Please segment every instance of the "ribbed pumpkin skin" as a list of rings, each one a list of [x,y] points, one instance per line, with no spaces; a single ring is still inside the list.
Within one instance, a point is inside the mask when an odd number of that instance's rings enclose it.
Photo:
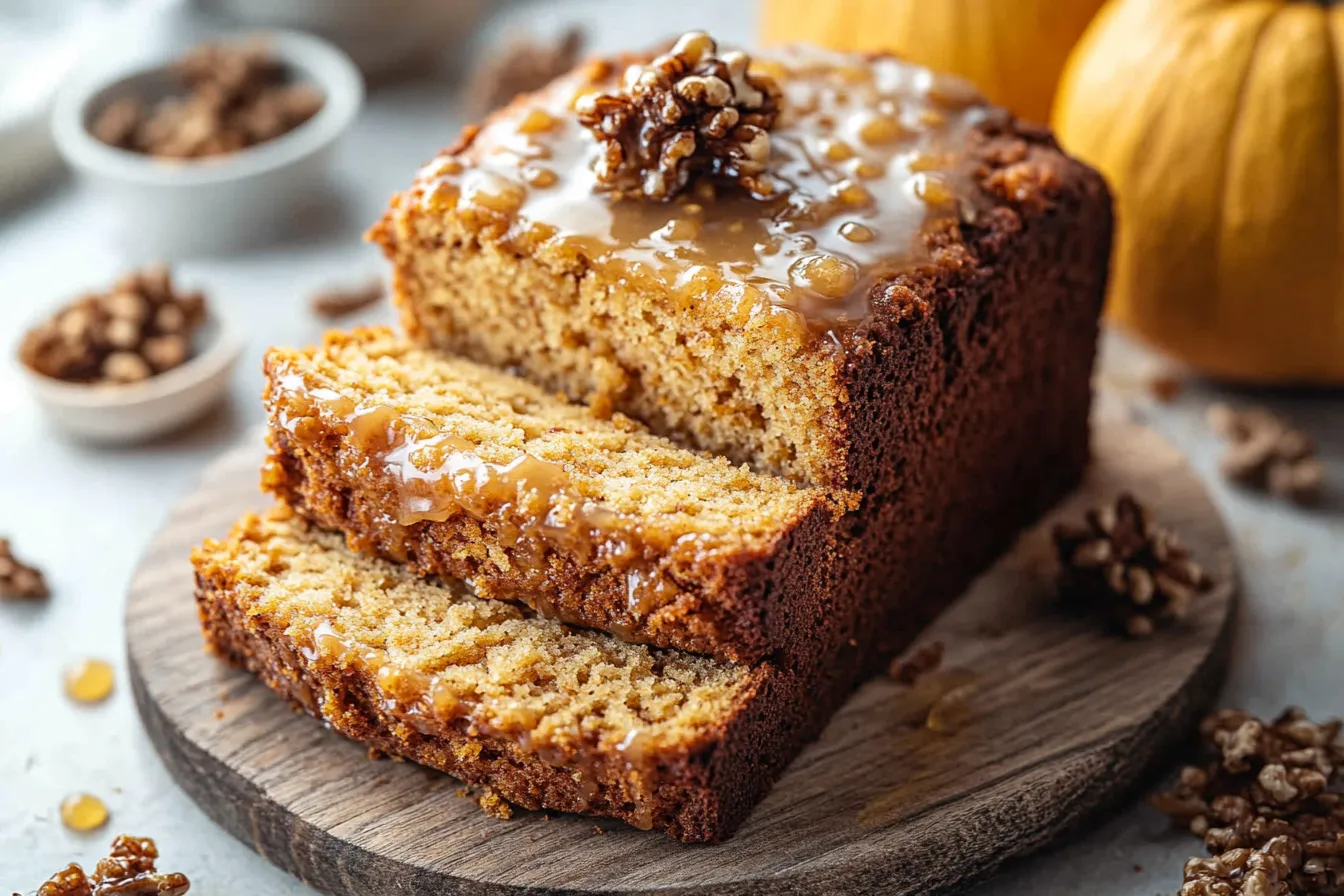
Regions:
[[[1341,176],[1341,64],[1344,59],[1344,6],[1294,0],[1110,0],[1077,46],[1062,77],[1053,122],[1064,147],[1099,168],[1111,183],[1119,212],[1109,305],[1112,318],[1197,369],[1221,377],[1261,383],[1344,384],[1344,180]]]
[[[843,50],[888,50],[933,69],[960,75],[976,83],[989,98],[1027,119],[1044,123],[1048,118],[1057,79],[1070,50],[1104,0],[812,0],[761,0],[762,39],[767,44],[808,42]]]

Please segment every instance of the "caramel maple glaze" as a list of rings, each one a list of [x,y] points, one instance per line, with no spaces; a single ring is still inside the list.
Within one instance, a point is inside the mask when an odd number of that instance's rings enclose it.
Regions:
[[[274,454],[264,473],[263,486],[323,526],[343,532],[352,548],[406,563],[420,573],[468,580],[479,596],[524,602],[549,616],[618,633],[623,638],[696,651],[742,662],[755,662],[807,638],[798,620],[816,611],[807,589],[831,559],[834,520],[854,502],[678,447],[619,414],[604,418],[504,373],[422,349],[377,328],[328,334],[323,346],[300,351],[276,348],[266,355],[266,394]]]
[[[516,805],[612,816],[686,840],[716,839],[739,823],[764,785],[756,770],[795,736],[772,701],[779,699],[772,666],[748,668],[703,657],[628,643],[546,619],[512,603],[478,599],[460,582],[426,583],[404,566],[351,553],[338,535],[318,531],[281,504],[264,516],[246,514],[223,541],[208,541],[193,553],[199,610],[208,644],[219,654],[254,673],[283,696],[343,734],[475,783],[488,784]]]
[[[898,277],[934,260],[930,235],[982,214],[992,200],[974,182],[979,168],[966,147],[1009,122],[964,83],[891,58],[800,51],[753,61],[753,69],[771,75],[783,88],[782,112],[769,137],[769,196],[757,197],[701,179],[672,202],[612,200],[599,187],[592,167],[599,145],[573,112],[580,96],[617,90],[628,59],[592,62],[497,114],[428,166],[371,233],[395,262],[395,293],[410,333],[497,366],[516,365],[545,385],[619,410],[717,453],[817,484],[845,484],[845,349],[853,330],[876,313],[898,313],[911,296]]]

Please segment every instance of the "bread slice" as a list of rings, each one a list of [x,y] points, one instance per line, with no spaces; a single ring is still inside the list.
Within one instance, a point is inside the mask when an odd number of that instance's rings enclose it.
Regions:
[[[379,328],[329,334],[321,347],[302,350],[274,348],[266,355],[266,394],[274,455],[263,476],[266,488],[323,526],[344,532],[354,549],[407,563],[418,572],[470,581],[479,596],[524,602],[546,615],[616,633],[624,638],[752,663],[809,639],[799,621],[816,617],[822,598],[816,586],[832,555],[834,522],[842,508],[823,490],[805,488],[676,446],[620,415],[606,419],[504,373],[421,349]]]
[[[263,516],[246,514],[223,541],[208,541],[194,552],[199,610],[207,643],[218,655],[258,675],[270,688],[348,737],[493,789],[518,806],[610,816],[687,841],[717,840],[733,830],[801,744],[805,730],[785,712],[780,673],[769,664],[751,668],[703,657],[623,642],[602,633],[567,626],[510,603],[480,599],[459,581],[427,582],[403,566],[352,553],[339,535],[319,531],[281,504]]]

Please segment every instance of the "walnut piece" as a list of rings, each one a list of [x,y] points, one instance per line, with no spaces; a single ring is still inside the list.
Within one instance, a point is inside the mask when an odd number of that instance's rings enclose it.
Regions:
[[[206,319],[205,297],[198,291],[176,291],[167,267],[153,266],[123,276],[107,292],[87,295],[59,310],[55,316],[27,333],[19,348],[20,360],[32,370],[47,376],[72,382],[134,383],[174,368],[189,360],[192,336]]]
[[[40,886],[35,896],[181,896],[190,890],[190,881],[181,873],[161,873],[156,870],[157,849],[152,839],[120,835],[113,842],[109,855],[98,862],[92,875],[87,875],[79,864],[71,864]]]
[[[1182,767],[1174,789],[1150,797],[1149,803],[1200,838],[1221,861],[1234,852],[1265,849],[1275,841],[1288,840],[1300,858],[1286,878],[1293,894],[1344,894],[1344,796],[1339,791],[1344,779],[1344,744],[1340,719],[1318,724],[1311,722],[1302,710],[1291,707],[1269,724],[1241,710],[1221,710],[1202,721],[1201,732],[1202,764]],[[1237,890],[1191,890],[1196,893],[1242,892]]]
[[[736,50],[719,56],[716,42],[702,31],[683,34],[670,51],[646,65],[631,66],[625,73],[622,91],[615,94],[591,94],[580,97],[575,106],[580,122],[596,135],[602,150],[595,167],[599,185],[614,197],[635,196],[667,201],[676,196],[698,175],[723,184],[736,184],[759,199],[774,195],[775,187],[765,174],[770,151],[769,132],[780,110],[781,90],[771,77],[750,72],[750,57]]]
[[[14,556],[9,539],[0,538],[0,599],[43,599],[49,597],[50,592],[40,569],[23,563]]]
[[[1289,884],[1291,874],[1301,863],[1300,847],[1290,838],[1276,838],[1260,849],[1234,849],[1208,859],[1195,858],[1187,862],[1184,871],[1184,881],[1179,896],[1293,896],[1297,892]]]
[[[205,43],[194,47],[169,67],[187,93],[149,104],[130,96],[117,97],[96,117],[90,129],[95,137],[108,145],[161,158],[177,159],[198,158],[234,152],[282,136],[316,115],[326,101],[320,91],[308,83],[292,83],[282,62],[262,43],[221,44]]]
[[[1263,408],[1234,409],[1224,404],[1215,404],[1208,409],[1207,420],[1210,428],[1230,443],[1220,462],[1221,472],[1228,480],[1249,487],[1264,490],[1298,504],[1310,504],[1319,499],[1324,485],[1325,471],[1311,439],[1283,418]]]
[[[1062,524],[1055,527],[1053,536],[1060,565],[1060,589],[1066,599],[1084,609],[1101,612],[1132,637],[1145,637],[1152,634],[1158,625],[1186,617],[1196,597],[1213,586],[1210,579],[1171,532],[1151,522],[1145,509],[1130,494],[1122,494],[1114,504],[1089,511],[1083,525]]]
[[[507,104],[520,94],[538,90],[576,65],[587,41],[583,29],[571,28],[554,41],[548,42],[520,36],[513,37],[505,48],[482,62],[473,74],[467,90],[469,113],[478,119]]]
[[[333,287],[322,290],[312,295],[310,299],[310,308],[315,315],[325,318],[336,318],[351,314],[369,307],[383,300],[386,294],[382,279],[374,279],[365,283],[349,287]]]

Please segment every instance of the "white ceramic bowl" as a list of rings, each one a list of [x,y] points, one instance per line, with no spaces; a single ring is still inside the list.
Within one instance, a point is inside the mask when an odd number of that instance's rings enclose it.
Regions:
[[[54,424],[70,435],[88,441],[106,444],[127,444],[145,441],[186,426],[216,406],[228,393],[232,372],[244,346],[236,334],[213,313],[196,335],[196,354],[182,365],[137,383],[112,385],[67,383],[38,373],[21,364],[40,407]]]
[[[57,147],[69,164],[106,194],[116,213],[117,235],[136,252],[159,258],[214,254],[261,245],[282,237],[305,212],[321,208],[327,195],[325,176],[337,140],[356,119],[365,94],[360,73],[346,55],[330,44],[312,36],[286,31],[266,31],[220,38],[226,42],[261,37],[293,72],[296,79],[312,83],[326,95],[323,107],[312,119],[276,139],[231,154],[195,160],[163,160],[106,145],[90,134],[90,123],[112,99],[129,93],[152,101],[178,91],[166,65],[112,77],[105,73],[76,75],[59,90],[51,119]]]

